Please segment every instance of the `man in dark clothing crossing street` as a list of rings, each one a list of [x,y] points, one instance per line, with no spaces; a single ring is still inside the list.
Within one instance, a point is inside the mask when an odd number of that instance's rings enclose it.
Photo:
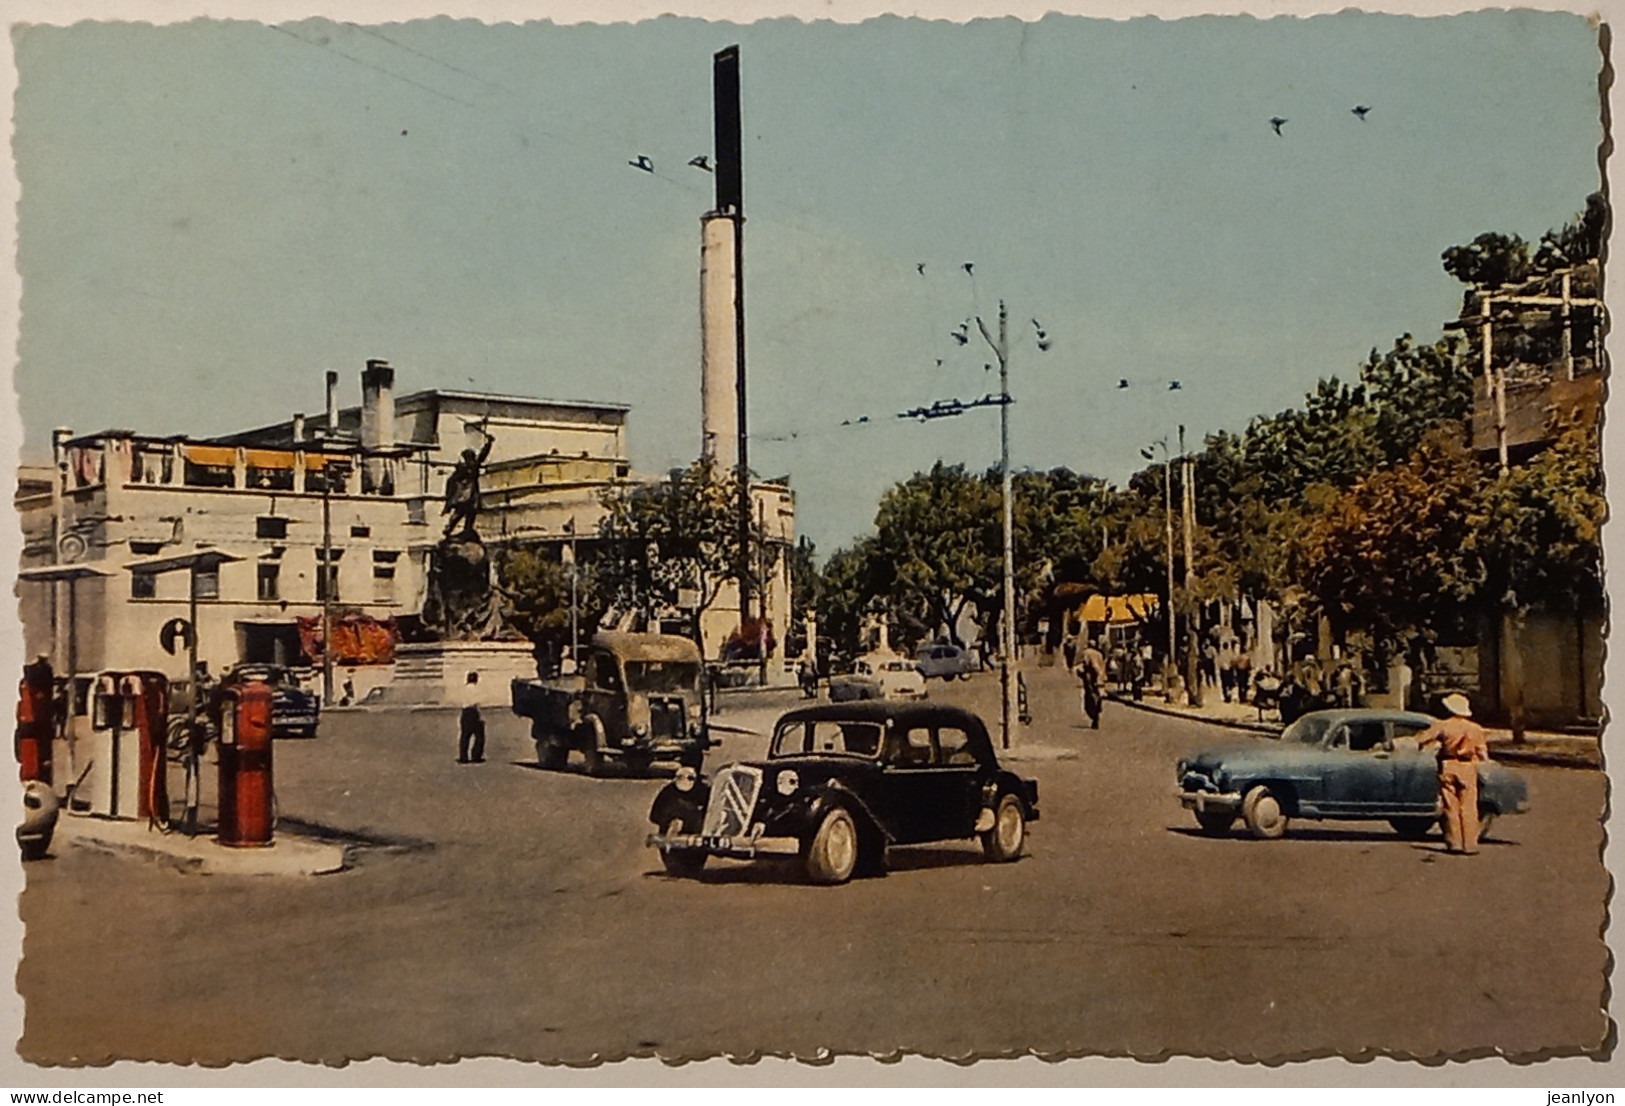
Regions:
[[[461,705],[458,763],[479,763],[484,761],[485,729],[479,706],[478,672],[467,673],[466,681],[462,688],[460,699]]]

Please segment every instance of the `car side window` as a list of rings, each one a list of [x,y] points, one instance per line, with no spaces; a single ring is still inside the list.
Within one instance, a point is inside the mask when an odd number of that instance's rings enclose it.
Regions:
[[[951,767],[972,766],[976,764],[975,755],[971,752],[969,737],[965,731],[957,728],[940,728],[937,733],[942,765]]]
[[[922,728],[908,728],[895,727],[889,730],[887,740],[888,762],[899,767],[929,767],[933,759],[933,747],[929,730]]]
[[[1352,751],[1361,752],[1377,751],[1386,748],[1386,728],[1384,723],[1379,721],[1361,721],[1347,724],[1346,728],[1349,735],[1349,747]]]
[[[594,686],[600,689],[613,692],[619,690],[619,680],[614,658],[606,654],[595,654],[592,660],[592,682]]]

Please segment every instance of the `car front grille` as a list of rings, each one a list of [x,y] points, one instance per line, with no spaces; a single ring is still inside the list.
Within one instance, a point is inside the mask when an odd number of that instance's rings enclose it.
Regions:
[[[736,837],[746,835],[762,784],[762,774],[760,769],[744,766],[731,766],[721,772],[713,782],[703,831],[705,835]]]
[[[679,738],[684,736],[686,731],[686,711],[682,698],[651,698],[650,703],[650,733],[654,738]]]

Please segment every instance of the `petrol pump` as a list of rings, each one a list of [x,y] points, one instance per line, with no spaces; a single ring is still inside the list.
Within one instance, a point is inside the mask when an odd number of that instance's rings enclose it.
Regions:
[[[221,706],[219,754],[219,811],[217,839],[221,845],[236,847],[258,847],[272,845],[274,814],[271,723],[272,719],[272,689],[263,681],[246,681],[223,692]]]
[[[98,673],[92,689],[91,761],[81,787],[89,789],[89,813],[121,818],[151,817],[156,813],[166,819],[169,811],[164,763],[167,728],[169,688],[167,677],[155,671]]]
[[[17,708],[16,753],[19,764],[19,777],[22,782],[38,781],[48,785],[52,783],[52,744],[56,730],[54,683],[51,667],[43,658],[24,667]]]

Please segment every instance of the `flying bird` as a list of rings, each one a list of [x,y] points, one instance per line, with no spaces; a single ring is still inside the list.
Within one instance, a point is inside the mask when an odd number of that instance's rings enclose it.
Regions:
[[[1139,452],[1144,459],[1149,460],[1153,460],[1153,454],[1151,450],[1147,448],[1142,448]]]
[[[1351,112],[1356,115],[1359,120],[1364,122],[1371,108],[1363,105],[1357,105],[1351,109]]]
[[[1116,387],[1120,390],[1129,388],[1129,381],[1126,379],[1120,379]]]
[[[925,267],[925,263],[917,263],[916,266],[917,272],[922,276],[924,275]]]
[[[962,265],[965,272],[969,275],[973,275],[973,263],[967,262]]]
[[[1269,122],[1277,136],[1282,136],[1282,126],[1290,120],[1280,117],[1272,117]]]
[[[630,166],[650,173],[654,173],[654,163],[648,156],[639,154],[636,159],[628,162]]]
[[[943,365],[943,359],[939,358],[935,358],[935,363],[937,368],[941,368]]]
[[[709,162],[708,156],[701,154],[689,160],[688,165],[707,172],[712,172],[713,168]]]
[[[1169,381],[1168,390],[1182,390],[1182,383],[1178,380]]]

